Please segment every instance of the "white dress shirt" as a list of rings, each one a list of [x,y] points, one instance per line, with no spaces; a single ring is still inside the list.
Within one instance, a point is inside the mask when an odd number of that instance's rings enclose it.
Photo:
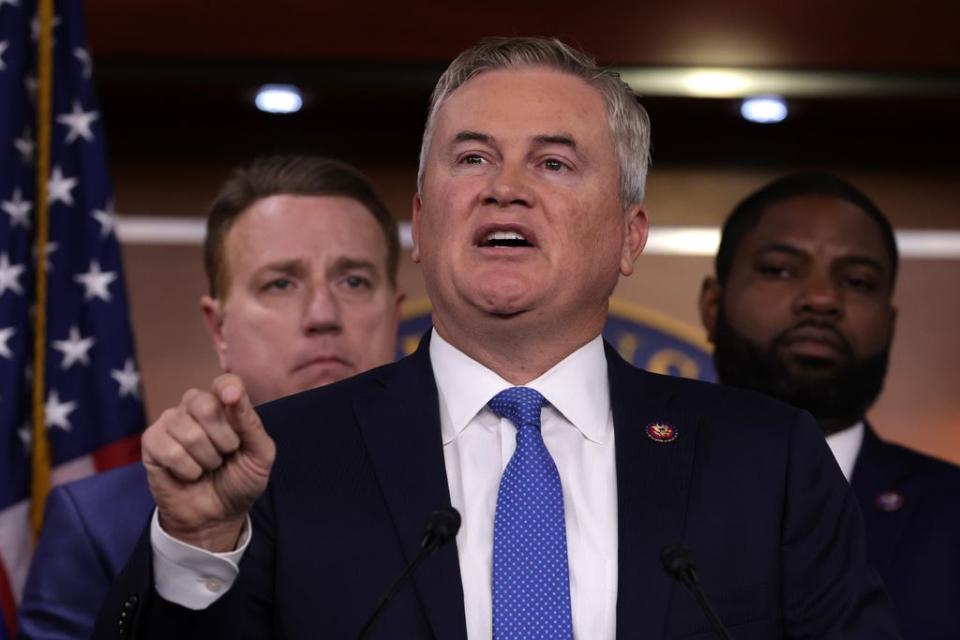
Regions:
[[[617,493],[613,426],[605,353],[599,335],[538,378],[525,385],[539,391],[550,404],[543,409],[541,431],[546,447],[556,462],[563,489],[574,637],[584,640],[615,639],[618,576],[617,557]],[[494,517],[500,478],[517,445],[515,425],[496,416],[485,404],[501,391],[513,385],[450,345],[434,331],[430,344],[430,356],[438,389],[444,458],[452,506],[461,512],[463,523],[456,540],[463,587],[467,633],[472,640],[492,637],[492,561]],[[161,530],[155,514],[151,527],[156,590],[163,598],[194,610],[208,607],[232,586],[238,572],[237,565],[251,537],[247,535],[236,551],[218,555],[178,542]]]
[[[551,404],[542,410],[541,431],[546,447],[556,463],[563,490],[574,637],[587,640],[614,639],[617,586],[617,494],[612,413],[610,407],[607,368],[602,339],[598,336],[526,386],[539,391]],[[443,452],[452,506],[459,510],[464,521],[456,540],[463,587],[468,638],[487,639],[492,636],[492,561],[494,517],[500,478],[516,447],[516,429],[510,421],[498,417],[485,405],[499,392],[514,385],[459,351],[434,332],[430,344],[430,355],[439,394]]]
[[[860,421],[843,430],[827,436],[826,440],[836,460],[848,482],[851,480],[856,461],[864,438],[864,421]]]

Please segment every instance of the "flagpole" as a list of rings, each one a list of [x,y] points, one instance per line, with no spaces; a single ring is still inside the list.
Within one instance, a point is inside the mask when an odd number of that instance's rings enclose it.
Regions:
[[[50,173],[51,154],[53,70],[53,0],[38,0],[38,20],[39,24],[37,70],[38,87],[37,102],[37,224],[35,262],[36,284],[33,367],[33,422],[30,519],[35,542],[42,526],[44,507],[51,480],[51,453],[46,431],[44,406],[45,402],[46,329],[47,295],[46,251],[49,235],[48,177]]]

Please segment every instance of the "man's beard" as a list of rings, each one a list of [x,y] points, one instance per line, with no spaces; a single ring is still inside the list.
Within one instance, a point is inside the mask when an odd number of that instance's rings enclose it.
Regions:
[[[810,412],[828,433],[843,428],[862,418],[881,392],[888,365],[890,347],[889,343],[878,353],[859,360],[854,357],[848,341],[831,323],[814,320],[802,321],[776,336],[768,348],[759,347],[729,326],[722,305],[718,312],[715,334],[714,362],[720,381],[725,384],[754,390]],[[833,364],[811,358],[801,362],[803,371],[792,371],[778,353],[790,331],[804,326],[813,326],[832,329],[842,343],[842,350],[847,359],[845,363]]]

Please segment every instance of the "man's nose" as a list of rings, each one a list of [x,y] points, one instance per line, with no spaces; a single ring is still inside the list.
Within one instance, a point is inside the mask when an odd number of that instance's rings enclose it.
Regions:
[[[340,302],[331,284],[326,282],[321,282],[311,285],[304,303],[303,318],[303,328],[306,333],[338,333],[342,330]]]
[[[523,168],[515,163],[505,162],[495,171],[491,174],[489,183],[483,194],[483,204],[505,208],[511,206],[532,207],[535,201],[535,194],[529,182],[529,177]]]
[[[801,282],[795,305],[796,309],[799,313],[836,317],[842,316],[843,302],[842,293],[834,279],[830,274],[820,274],[816,273],[810,275]]]

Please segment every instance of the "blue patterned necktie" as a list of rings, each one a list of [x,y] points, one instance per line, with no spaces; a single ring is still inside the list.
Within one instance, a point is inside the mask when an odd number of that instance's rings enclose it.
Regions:
[[[561,640],[573,638],[563,497],[559,474],[541,436],[541,409],[547,402],[538,391],[524,387],[512,387],[496,395],[488,404],[494,413],[511,421],[517,428],[516,449],[501,477],[495,514],[493,556],[493,639],[498,640],[523,640],[538,639]]]

